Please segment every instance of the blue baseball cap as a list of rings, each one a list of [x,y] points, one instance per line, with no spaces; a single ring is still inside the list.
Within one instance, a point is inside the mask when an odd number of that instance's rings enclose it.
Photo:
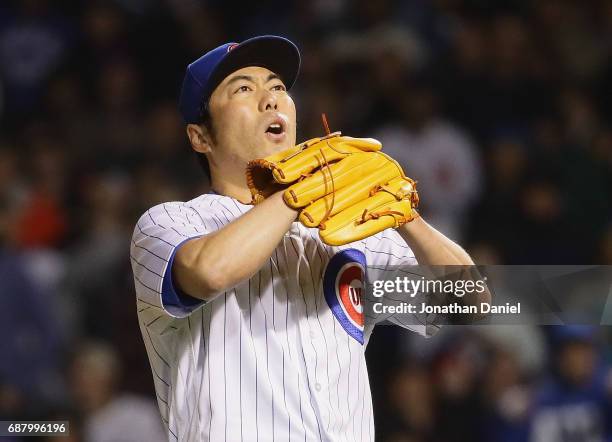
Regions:
[[[208,52],[187,66],[179,101],[179,108],[186,124],[199,122],[201,117],[202,105],[206,106],[210,97],[214,90],[223,80],[226,76],[239,69],[249,66],[257,66],[264,67],[277,74],[283,81],[288,90],[294,83],[298,74],[301,60],[299,51],[296,45],[289,40],[278,36],[266,35],[252,38],[240,43],[227,43]]]

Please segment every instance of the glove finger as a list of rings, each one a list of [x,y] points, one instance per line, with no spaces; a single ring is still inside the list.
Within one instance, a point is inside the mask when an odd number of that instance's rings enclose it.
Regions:
[[[246,170],[246,176],[247,184],[252,196],[252,204],[258,204],[273,193],[282,189],[282,185],[275,180],[273,175],[273,171],[278,163],[284,158],[294,155],[300,151],[299,145],[288,149],[265,158],[252,160],[248,162]]]
[[[385,167],[389,162],[389,158],[381,153],[368,153],[360,152],[348,156],[340,161],[323,168],[307,178],[290,186],[284,193],[284,200],[291,208],[299,208],[304,207],[318,199],[333,192],[336,192],[352,183],[356,177],[366,175],[375,170]],[[401,167],[394,162],[393,163],[397,169],[401,172]]]
[[[262,201],[272,193],[282,188],[282,186],[290,184],[305,176],[325,164],[337,161],[352,153],[379,151],[383,145],[375,139],[344,137],[337,132],[318,138],[314,138],[295,146],[262,159],[251,160],[247,165],[246,172],[247,184],[252,196],[251,204],[256,204]]]
[[[316,227],[328,217],[337,214],[348,207],[368,198],[372,190],[379,185],[383,185],[388,183],[394,178],[402,176],[402,171],[392,162],[388,161],[380,167],[369,171],[360,177],[333,193],[322,197],[316,200],[301,211],[299,219],[306,227]]]
[[[375,195],[359,202],[338,213],[325,222],[320,229],[320,237],[325,244],[335,246],[342,245],[369,237],[388,228],[395,228],[413,219],[417,215],[414,209],[416,198],[408,196],[414,188],[412,183],[402,178],[398,178],[389,183],[385,190],[378,191]],[[406,196],[399,200],[395,195]],[[364,212],[368,215],[363,222]]]
[[[341,137],[337,136],[310,140],[298,146],[296,153],[288,156],[284,156],[276,165],[272,173],[274,180],[282,184],[289,184],[327,163],[332,163],[355,153],[378,151],[382,146],[377,140],[366,138]]]

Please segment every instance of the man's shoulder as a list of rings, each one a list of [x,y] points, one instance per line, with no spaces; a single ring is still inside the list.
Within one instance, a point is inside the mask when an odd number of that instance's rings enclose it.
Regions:
[[[138,224],[158,224],[157,220],[163,220],[168,224],[173,223],[197,225],[205,225],[209,221],[223,224],[227,221],[240,216],[250,209],[250,206],[244,205],[232,198],[227,196],[211,193],[205,193],[187,201],[170,201],[159,203],[146,210],[139,218]]]
[[[395,229],[387,229],[363,240],[363,245],[367,255],[375,256],[379,259],[388,259],[399,260],[403,264],[416,264],[414,253]]]
[[[148,211],[162,211],[166,210],[170,208],[179,210],[177,209],[191,208],[191,209],[207,207],[211,207],[220,199],[224,197],[220,195],[206,193],[198,196],[192,199],[185,201],[177,201],[179,200],[162,202],[155,205],[148,209]]]
[[[364,240],[369,248],[387,248],[391,247],[408,248],[407,244],[405,242],[399,233],[394,229],[386,229]]]
[[[223,195],[204,193],[190,200],[184,201],[168,201],[159,203],[146,210],[142,216],[146,216],[149,213],[166,213],[172,210],[177,211],[186,210],[195,211],[203,213],[209,212],[218,212],[229,209],[233,212],[241,212],[245,211],[241,204],[229,197]]]
[[[185,202],[176,202],[184,206],[201,210],[215,210],[220,211],[225,210],[229,210],[234,213],[244,213],[252,207],[251,205],[243,204],[234,198],[228,196],[215,193],[205,193]]]

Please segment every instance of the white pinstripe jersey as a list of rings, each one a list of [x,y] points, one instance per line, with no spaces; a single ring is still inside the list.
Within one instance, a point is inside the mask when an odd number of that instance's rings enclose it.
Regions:
[[[205,194],[188,202],[170,202],[153,207],[140,218],[135,229],[131,246],[131,258],[136,290],[139,322],[152,370],[159,408],[171,441],[374,441],[373,411],[364,353],[373,325],[366,322],[364,331],[346,318],[352,313],[336,301],[328,286],[338,287],[344,275],[350,275],[353,256],[363,264],[383,269],[391,265],[414,265],[417,260],[396,231],[389,230],[364,240],[340,247],[330,247],[320,242],[317,231],[294,222],[270,258],[251,279],[219,295],[207,303],[175,293],[170,270],[176,249],[184,241],[219,229],[252,208],[226,196]],[[420,334],[425,334],[425,326],[407,326]]]

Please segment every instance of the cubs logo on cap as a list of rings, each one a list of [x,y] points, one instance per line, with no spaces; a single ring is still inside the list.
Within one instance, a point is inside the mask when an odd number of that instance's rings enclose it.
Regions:
[[[323,284],[325,299],[332,312],[347,333],[360,343],[364,344],[364,312],[365,290],[365,273],[366,261],[365,256],[361,251],[354,249],[346,249],[333,256],[329,262],[325,271]]]

